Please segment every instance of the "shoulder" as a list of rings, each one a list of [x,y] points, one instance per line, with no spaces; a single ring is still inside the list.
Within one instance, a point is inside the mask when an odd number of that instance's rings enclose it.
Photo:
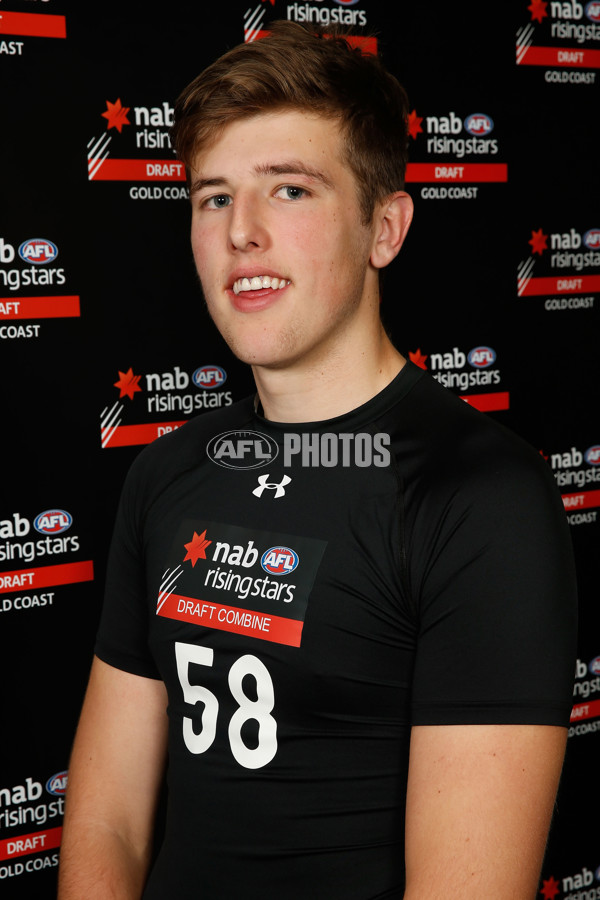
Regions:
[[[184,473],[202,464],[206,456],[207,446],[211,439],[224,431],[249,427],[253,416],[253,397],[249,396],[225,408],[205,413],[191,419],[179,428],[158,438],[142,450],[135,459],[128,472],[125,482],[125,493],[148,496],[159,493],[168,484]]]
[[[415,724],[521,723],[565,724],[570,713],[576,626],[576,583],[570,535],[563,503],[549,465],[534,448],[490,417],[474,409],[428,377],[416,384],[397,424],[398,446],[397,466],[403,483],[404,532],[410,592],[420,629],[413,708]]]
[[[490,548],[494,547],[498,557],[520,559],[522,566],[530,566],[526,557],[536,555],[545,560],[553,552],[570,568],[570,536],[563,503],[550,467],[537,450],[491,417],[473,408],[424,372],[403,399],[376,426],[390,431],[394,462],[399,483],[403,525],[409,557],[422,574],[429,570],[434,561],[444,560],[448,570],[478,556],[489,558]]]
[[[379,424],[389,429],[399,470],[407,484],[414,483],[431,492],[439,493],[486,495],[491,492],[500,496],[507,488],[513,494],[541,491],[556,500],[560,500],[550,468],[537,450],[516,434],[488,415],[478,411],[424,372],[422,377],[415,380],[410,390]]]

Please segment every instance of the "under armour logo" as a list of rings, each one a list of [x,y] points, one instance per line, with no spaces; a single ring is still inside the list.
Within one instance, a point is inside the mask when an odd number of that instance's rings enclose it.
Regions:
[[[269,474],[265,474],[258,477],[258,481],[260,486],[252,491],[254,496],[261,497],[265,489],[275,490],[274,500],[285,495],[285,486],[291,481],[291,477],[284,475],[280,483],[272,483],[268,481],[269,477]]]

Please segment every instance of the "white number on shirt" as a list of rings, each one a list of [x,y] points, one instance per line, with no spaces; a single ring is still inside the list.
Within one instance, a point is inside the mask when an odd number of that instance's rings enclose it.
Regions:
[[[275,703],[272,679],[265,665],[254,655],[244,655],[236,660],[231,667],[228,677],[229,688],[238,706],[229,723],[228,734],[232,753],[237,762],[246,768],[255,769],[263,767],[273,759],[277,751],[277,723],[271,714]],[[213,666],[214,651],[210,648],[179,642],[175,642],[175,651],[178,677],[183,691],[184,701],[192,705],[202,702],[201,731],[195,732],[192,717],[183,717],[183,739],[190,753],[199,754],[209,749],[215,739],[219,706],[218,698],[205,687],[189,682],[189,663]],[[242,727],[247,720],[255,720],[258,724],[258,745],[253,748],[246,746],[242,736]],[[248,675],[256,680],[256,700],[249,698],[243,689],[243,679]]]

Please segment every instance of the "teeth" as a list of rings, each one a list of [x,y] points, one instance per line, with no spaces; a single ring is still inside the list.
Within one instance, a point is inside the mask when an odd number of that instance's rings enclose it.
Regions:
[[[237,280],[233,285],[233,290],[236,295],[242,292],[270,288],[274,290],[281,289],[291,282],[282,278],[273,277],[266,275],[262,276],[255,276],[250,279],[246,277]]]

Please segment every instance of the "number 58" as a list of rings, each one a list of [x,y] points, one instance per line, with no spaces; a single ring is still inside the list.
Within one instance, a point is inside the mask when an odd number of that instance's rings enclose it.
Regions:
[[[238,708],[231,717],[228,728],[228,735],[232,753],[237,762],[246,768],[255,769],[265,766],[273,759],[277,751],[277,724],[271,713],[275,704],[272,679],[265,665],[254,655],[244,655],[237,659],[230,668],[228,678],[230,692],[238,704]],[[189,683],[189,663],[207,666],[213,666],[214,651],[208,647],[176,642],[175,647],[177,671],[185,702],[192,705],[203,703],[203,709],[200,718],[201,730],[196,733],[192,717],[183,716],[183,739],[190,753],[199,754],[209,749],[215,739],[219,706],[218,698],[203,685]],[[254,719],[258,724],[258,745],[253,748],[246,746],[241,733],[244,722]],[[255,678],[257,697],[254,701],[244,693],[242,683],[246,674]]]

